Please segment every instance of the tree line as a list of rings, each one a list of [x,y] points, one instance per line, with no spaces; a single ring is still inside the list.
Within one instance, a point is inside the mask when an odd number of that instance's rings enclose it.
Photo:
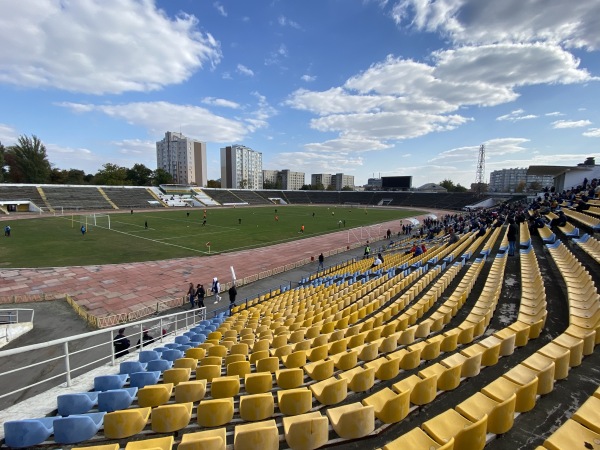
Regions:
[[[53,166],[48,159],[46,147],[36,135],[30,137],[22,135],[18,139],[16,144],[6,147],[0,143],[0,182],[17,183],[64,184],[124,185],[147,186],[173,183],[172,175],[161,168],[153,170],[142,164],[135,164],[130,168],[120,166],[116,164],[108,163],[104,164],[100,170],[94,174],[86,174],[83,170],[75,169],[60,169]]]

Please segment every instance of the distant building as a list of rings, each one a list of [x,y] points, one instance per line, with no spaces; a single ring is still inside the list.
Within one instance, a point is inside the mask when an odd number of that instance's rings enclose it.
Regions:
[[[339,191],[346,187],[351,187],[354,191],[354,176],[350,175],[345,175],[342,173],[333,174],[311,174],[311,184],[314,186],[319,184],[323,185],[325,189],[333,189]]]
[[[382,179],[380,178],[369,178],[366,185],[364,186],[365,190],[380,190],[382,187]]]
[[[278,189],[289,190],[300,190],[305,183],[305,172],[295,172],[288,169],[279,171],[277,170],[263,170],[263,186],[267,183],[274,187],[276,184]]]
[[[200,186],[206,186],[207,180],[207,166],[206,143],[189,138],[180,133],[172,132],[166,132],[163,140],[156,142],[157,162],[157,167],[163,169],[172,175],[174,184],[194,184]]]
[[[415,191],[421,192],[434,193],[448,193],[447,189],[435,183],[427,183],[415,189]]]
[[[221,148],[221,188],[246,189],[263,189],[263,183],[262,154],[242,145],[234,145]]]
[[[554,182],[554,175],[550,172],[539,171],[531,174],[528,168],[513,168],[509,169],[496,170],[490,173],[490,180],[488,189],[493,192],[515,192],[521,184],[525,189],[529,189],[533,185],[538,185],[538,188],[543,188],[547,186],[552,186]]]

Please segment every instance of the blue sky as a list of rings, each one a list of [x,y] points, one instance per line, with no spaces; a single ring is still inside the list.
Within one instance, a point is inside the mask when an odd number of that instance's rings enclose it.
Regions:
[[[46,144],[50,161],[60,169],[77,168],[93,174],[107,161],[129,167],[138,162],[156,169],[155,143],[168,129],[207,142],[209,179],[220,177],[219,147],[239,143],[262,152],[264,169],[289,169],[313,173],[348,173],[359,186],[373,176],[412,175],[414,186],[449,179],[467,186],[474,182],[479,144],[486,144],[486,179],[492,170],[536,164],[576,165],[590,155],[600,159],[600,34],[598,30],[600,3],[596,0],[544,0],[250,0],[136,0],[0,0],[0,142],[10,146],[20,134],[37,135]]]

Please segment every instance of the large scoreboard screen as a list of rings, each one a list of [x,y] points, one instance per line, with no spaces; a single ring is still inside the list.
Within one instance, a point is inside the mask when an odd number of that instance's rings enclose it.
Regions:
[[[412,176],[394,176],[392,177],[382,177],[382,188],[386,189],[410,189],[412,184]]]

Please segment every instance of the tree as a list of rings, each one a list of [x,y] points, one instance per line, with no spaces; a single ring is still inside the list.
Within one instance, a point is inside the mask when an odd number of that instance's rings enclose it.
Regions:
[[[147,186],[151,185],[153,171],[147,167],[143,164],[138,163],[134,165],[131,169],[127,169],[127,178],[131,183],[132,185],[139,186]]]
[[[343,191],[353,191],[354,189],[350,186],[347,185],[343,187],[342,190]]]
[[[541,189],[541,184],[539,183],[540,182],[534,181],[529,184],[529,190],[536,192],[539,192]]]
[[[17,144],[9,147],[7,154],[6,160],[9,166],[9,177],[11,181],[23,183],[44,183],[48,182],[50,178],[51,166],[48,160],[45,146],[38,137],[34,135],[30,138],[23,135],[18,138]]]
[[[101,167],[104,167],[95,174],[94,179],[95,184],[104,185],[131,185],[131,182],[127,178],[127,168],[119,166],[115,164],[110,163],[106,163]]]
[[[158,186],[162,185],[163,184],[169,184],[173,182],[173,178],[171,174],[162,168],[157,168],[153,173],[153,185]]]
[[[439,183],[440,186],[445,188],[448,192],[453,192],[455,188],[454,182],[448,179],[445,179]]]
[[[241,179],[239,183],[239,188],[242,189],[247,189],[249,184],[247,179]]]
[[[520,181],[517,185],[515,189],[516,194],[517,193],[520,193],[524,192],[526,186],[526,182],[524,181]]]
[[[466,192],[468,189],[460,184],[461,183],[457,183],[457,185],[455,187],[453,192]]]
[[[472,183],[471,186],[471,191],[476,193],[481,194],[488,192],[488,184],[486,183]]]
[[[281,189],[281,180],[278,180],[274,182],[266,180],[267,181],[263,181],[263,189]]]
[[[329,191],[334,191],[336,190],[336,186],[331,184],[329,185],[328,185],[326,190]]]
[[[221,182],[218,180],[209,180],[208,179],[206,188],[221,188]]]

